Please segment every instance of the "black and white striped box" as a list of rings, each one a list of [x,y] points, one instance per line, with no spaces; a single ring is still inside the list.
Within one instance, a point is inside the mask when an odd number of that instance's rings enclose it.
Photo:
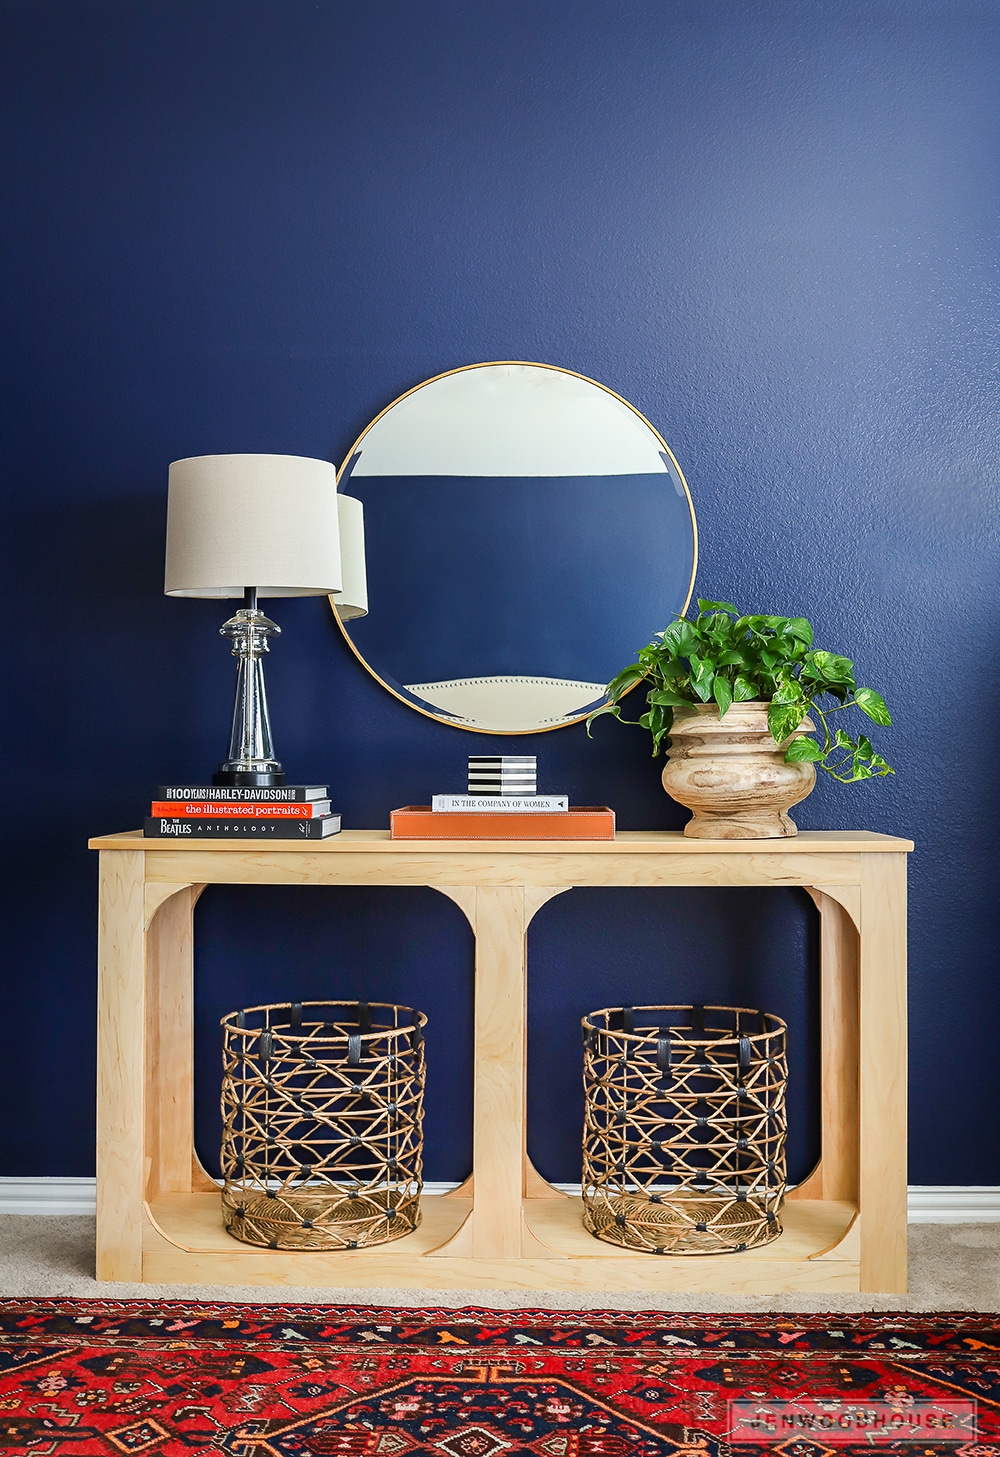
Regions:
[[[536,794],[537,774],[536,755],[526,756],[468,756],[468,794],[527,796]]]

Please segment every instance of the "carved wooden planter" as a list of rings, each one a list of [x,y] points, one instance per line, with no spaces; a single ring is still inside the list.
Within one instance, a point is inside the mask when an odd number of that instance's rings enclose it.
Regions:
[[[683,830],[687,837],[730,840],[795,836],[798,830],[787,811],[808,796],[815,784],[816,773],[814,763],[785,763],[784,755],[790,741],[815,727],[806,717],[795,734],[777,745],[767,725],[767,702],[733,704],[722,719],[714,703],[676,710],[670,736],[671,745],[662,777],[664,788],[671,797],[692,810],[692,818]]]

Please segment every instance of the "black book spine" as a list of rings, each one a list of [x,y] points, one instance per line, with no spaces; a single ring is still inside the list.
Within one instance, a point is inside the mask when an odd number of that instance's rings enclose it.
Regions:
[[[148,837],[179,839],[206,837],[273,839],[323,839],[341,831],[341,818],[339,813],[313,819],[279,819],[255,818],[250,820],[147,818],[144,823],[144,834]]]
[[[328,798],[328,786],[312,785],[259,786],[251,787],[229,786],[204,786],[174,785],[159,787],[157,799],[176,802],[193,801],[236,803],[273,803],[310,801]]]

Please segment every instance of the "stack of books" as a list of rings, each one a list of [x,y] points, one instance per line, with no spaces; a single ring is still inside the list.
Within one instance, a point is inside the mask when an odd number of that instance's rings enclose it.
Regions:
[[[537,793],[537,756],[468,756],[468,795],[498,796],[507,797],[527,796],[535,797]]]
[[[146,837],[218,837],[272,839],[324,839],[341,831],[341,815],[331,812],[328,787],[317,785],[288,785],[261,787],[172,785],[160,787],[144,825]]]
[[[517,840],[540,839],[614,839],[615,813],[608,807],[569,807],[568,796],[537,794],[536,756],[478,756],[468,758],[468,793],[433,795],[431,806],[409,806],[393,811],[390,818],[391,837],[395,839],[492,839]]]

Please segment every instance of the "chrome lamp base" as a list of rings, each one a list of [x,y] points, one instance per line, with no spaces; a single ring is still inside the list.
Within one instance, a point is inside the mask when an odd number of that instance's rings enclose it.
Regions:
[[[223,765],[212,774],[212,786],[263,787],[282,786],[287,782],[287,777],[279,764],[277,770],[234,768],[229,767],[230,761],[224,761]]]
[[[213,785],[247,787],[284,785],[286,778],[282,766],[274,756],[263,672],[263,655],[269,651],[269,638],[280,634],[281,628],[257,609],[257,589],[246,589],[244,606],[220,628],[220,634],[232,640],[232,655],[239,659],[229,754],[213,777]]]

